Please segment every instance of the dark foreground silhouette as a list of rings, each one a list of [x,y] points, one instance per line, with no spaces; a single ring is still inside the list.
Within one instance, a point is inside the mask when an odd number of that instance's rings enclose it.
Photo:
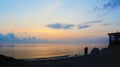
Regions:
[[[60,58],[62,57],[54,58],[44,59],[40,60],[42,59],[29,60],[25,60],[15,59],[11,57],[7,57],[3,55],[0,55],[0,67],[120,67],[120,46],[112,46],[114,47],[104,48],[100,50],[96,48],[92,48],[94,49],[90,52],[92,53],[84,56],[78,56],[68,57]]]

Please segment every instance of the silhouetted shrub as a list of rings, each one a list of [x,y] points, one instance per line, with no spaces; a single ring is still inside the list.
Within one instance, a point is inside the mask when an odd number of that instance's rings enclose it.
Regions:
[[[92,55],[96,55],[101,51],[97,48],[93,48],[91,52]]]

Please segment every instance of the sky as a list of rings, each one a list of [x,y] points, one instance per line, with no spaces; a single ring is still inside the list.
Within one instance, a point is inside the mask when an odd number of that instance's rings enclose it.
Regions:
[[[54,41],[55,43],[60,42],[68,42],[72,43],[85,42],[94,42],[92,41],[101,42],[105,42],[108,40],[108,36],[107,33],[109,33],[119,31],[120,27],[120,18],[119,20],[120,14],[120,0],[0,0],[0,39],[6,41],[11,40],[15,42],[15,40],[19,40],[20,38],[20,42],[22,39],[31,40],[40,40],[40,42],[45,41],[45,40],[49,42],[50,41]]]

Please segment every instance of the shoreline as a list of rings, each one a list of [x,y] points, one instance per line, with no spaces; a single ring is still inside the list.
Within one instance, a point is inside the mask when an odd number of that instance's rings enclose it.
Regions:
[[[44,60],[42,61],[47,60],[53,60],[62,59],[73,58],[78,57],[82,57],[84,55],[65,55],[63,56],[59,56],[46,58],[32,58],[20,59],[18,60],[30,61],[35,61],[42,60],[40,61]]]

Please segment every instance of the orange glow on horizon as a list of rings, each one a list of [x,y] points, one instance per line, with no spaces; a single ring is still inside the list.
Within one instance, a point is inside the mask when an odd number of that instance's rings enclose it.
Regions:
[[[14,30],[13,33],[14,33],[20,37],[33,36],[37,38],[44,39],[54,40],[65,39],[70,39],[83,38],[93,36],[95,37],[99,35],[100,36],[104,35],[102,34],[104,33],[87,33],[83,31],[68,30],[64,30],[60,29],[62,30],[58,29],[60,30],[53,29],[43,28],[41,29],[24,29]],[[27,33],[25,35],[21,35],[20,33]],[[7,31],[10,32],[7,30],[4,32],[7,33]]]

